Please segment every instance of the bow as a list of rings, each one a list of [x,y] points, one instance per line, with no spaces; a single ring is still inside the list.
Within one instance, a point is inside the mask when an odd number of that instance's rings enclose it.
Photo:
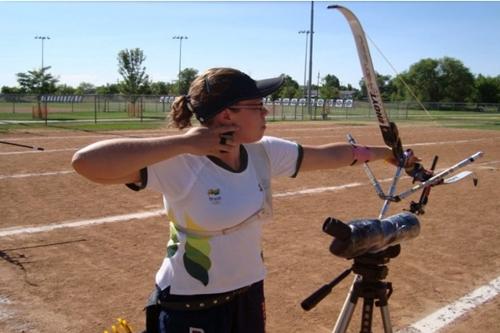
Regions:
[[[395,123],[390,121],[385,109],[377,82],[376,75],[373,65],[366,37],[362,27],[356,16],[348,9],[339,5],[329,5],[327,9],[336,9],[340,11],[347,20],[350,26],[355,42],[363,74],[364,81],[367,89],[367,93],[370,104],[375,113],[385,144],[391,148],[394,156],[398,162],[398,167],[389,190],[388,196],[384,194],[377,180],[366,163],[364,165],[367,174],[378,195],[385,201],[379,216],[381,219],[387,210],[388,206],[391,201],[398,201],[421,189],[424,189],[419,201],[410,203],[410,211],[417,214],[424,214],[423,208],[427,202],[431,186],[448,182],[443,178],[452,173],[458,169],[472,162],[484,153],[478,152],[473,155],[438,174],[434,176],[434,171],[438,157],[435,157],[431,170],[427,170],[419,163],[415,163],[411,169],[404,170],[416,181],[422,182],[420,184],[398,195],[395,195],[396,184],[407,161],[413,153],[410,149],[404,151],[398,129]],[[460,180],[471,174],[471,172],[462,173]],[[348,135],[349,142],[355,143],[354,139]]]

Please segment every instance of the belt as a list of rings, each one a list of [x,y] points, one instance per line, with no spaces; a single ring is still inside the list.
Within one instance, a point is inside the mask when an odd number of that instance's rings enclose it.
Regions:
[[[227,303],[233,300],[236,296],[241,294],[247,291],[251,286],[247,286],[242,288],[232,291],[224,293],[208,295],[204,298],[201,294],[199,299],[186,301],[177,300],[173,301],[165,300],[158,300],[158,304],[163,308],[169,310],[195,311],[207,309]]]

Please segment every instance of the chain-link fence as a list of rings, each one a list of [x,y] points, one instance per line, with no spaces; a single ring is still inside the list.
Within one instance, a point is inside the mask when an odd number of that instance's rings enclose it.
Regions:
[[[44,95],[40,96],[30,95],[0,95],[0,120],[16,122],[29,121],[92,121],[96,122],[111,121],[138,121],[164,120],[174,98],[167,96],[134,96],[112,95],[74,95],[68,96]]]
[[[268,118],[275,120],[340,120],[344,119],[359,120],[369,120],[374,119],[375,115],[370,106],[368,101],[361,101],[349,99],[310,99],[310,106],[309,108],[305,99],[280,99],[272,101],[268,99],[264,100],[269,112]],[[403,102],[384,102],[386,111],[391,119],[408,120],[430,119],[432,117],[444,117],[453,113],[455,116],[461,114],[473,113],[490,114],[500,113],[500,104],[488,103],[444,103],[430,102],[422,103],[401,101]]]
[[[8,122],[59,121],[91,122],[146,121],[163,121],[167,119],[174,96],[153,96],[149,95],[137,96],[109,95],[75,95],[67,96],[45,95],[41,96],[27,95],[0,95],[0,121]],[[290,99],[286,98],[274,100],[268,98],[263,101],[269,112],[267,118],[274,121],[287,120],[371,120],[375,116],[367,101],[361,101],[349,99],[309,99],[310,107],[305,99]],[[386,102],[385,106],[390,118],[396,120],[430,118],[426,111],[437,117],[453,113],[461,113],[491,114],[500,113],[500,104],[476,103],[457,103],[427,102],[422,104],[414,102]]]

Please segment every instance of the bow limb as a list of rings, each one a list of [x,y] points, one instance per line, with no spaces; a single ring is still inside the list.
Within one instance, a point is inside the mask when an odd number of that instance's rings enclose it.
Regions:
[[[366,87],[369,101],[371,106],[374,111],[382,133],[383,139],[386,145],[392,148],[394,156],[401,164],[404,163],[404,158],[402,145],[396,124],[390,121],[385,109],[377,82],[376,74],[373,65],[365,34],[359,21],[355,15],[348,9],[339,5],[330,5],[328,9],[336,9],[340,11],[347,20],[349,24],[354,37]]]

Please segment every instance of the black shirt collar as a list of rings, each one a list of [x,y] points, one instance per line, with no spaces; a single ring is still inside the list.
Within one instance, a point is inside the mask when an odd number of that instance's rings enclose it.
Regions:
[[[247,169],[248,161],[248,154],[246,150],[243,145],[240,145],[240,165],[239,169],[236,170],[217,157],[211,155],[207,155],[207,158],[217,165],[231,172],[236,173],[240,173]]]

